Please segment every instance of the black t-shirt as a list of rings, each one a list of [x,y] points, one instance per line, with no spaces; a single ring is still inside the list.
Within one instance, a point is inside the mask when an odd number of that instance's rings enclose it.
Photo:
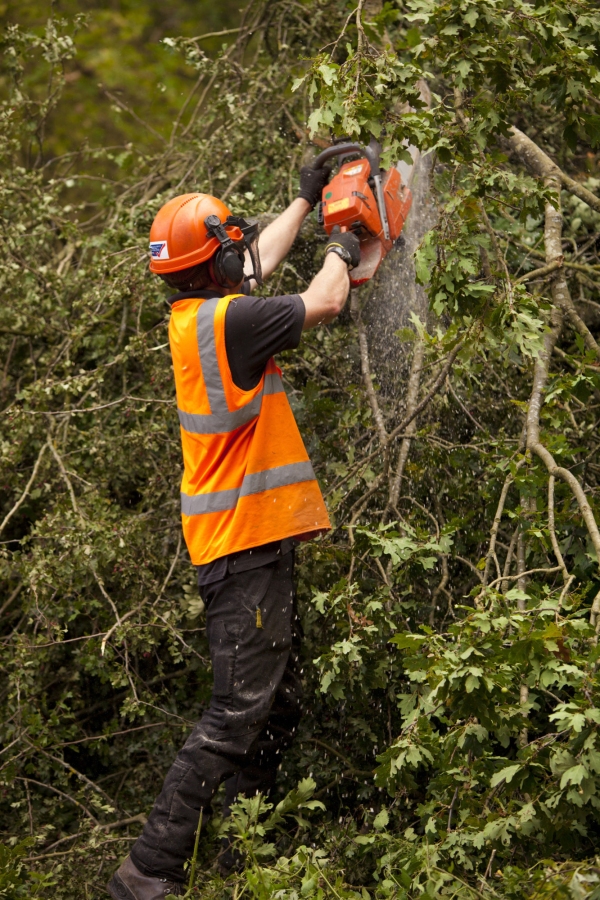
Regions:
[[[285,295],[272,298],[245,296],[230,302],[225,317],[225,339],[228,361],[234,383],[243,390],[251,390],[259,383],[268,360],[276,354],[285,350],[297,348],[300,342],[305,318],[305,306],[300,295]]]
[[[246,295],[230,302],[225,317],[225,342],[228,361],[234,383],[243,390],[251,390],[258,384],[268,361],[272,356],[285,350],[297,348],[300,342],[305,318],[305,306],[300,295],[286,295],[269,298],[248,296],[248,282],[244,282],[243,290]],[[211,299],[219,296],[215,291],[191,291],[177,294],[168,299],[171,305],[179,300],[192,297]]]
[[[295,349],[300,343],[305,317],[305,305],[300,295],[286,295],[270,298],[250,296],[248,282],[244,282],[244,296],[230,302],[225,317],[225,340],[227,357],[233,381],[241,390],[251,390],[259,383],[269,358],[286,349]],[[246,571],[272,562],[279,556],[289,551],[292,543],[286,540],[239,552],[197,567],[199,587],[215,582],[236,571]],[[179,300],[194,297],[211,299],[220,295],[212,291],[193,291],[179,293],[168,299],[171,305]]]

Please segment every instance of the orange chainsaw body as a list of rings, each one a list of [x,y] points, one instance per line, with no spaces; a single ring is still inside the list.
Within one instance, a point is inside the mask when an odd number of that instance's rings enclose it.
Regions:
[[[401,233],[412,203],[412,196],[409,189],[403,182],[400,172],[394,167],[381,174],[379,195],[383,200],[387,229],[383,220],[376,193],[370,185],[374,183],[369,159],[363,158],[344,163],[323,191],[321,216],[325,230],[330,235],[336,226],[343,232],[352,231],[358,236],[361,244],[361,262],[350,274],[351,285],[355,287],[371,279]]]

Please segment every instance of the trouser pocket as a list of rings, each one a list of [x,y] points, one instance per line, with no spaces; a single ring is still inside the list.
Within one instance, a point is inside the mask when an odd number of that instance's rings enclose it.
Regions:
[[[272,565],[231,576],[220,583],[214,592],[207,610],[207,633],[213,670],[213,705],[229,708],[233,702],[236,686],[239,682],[238,675],[240,656],[245,657],[244,649],[253,644],[257,627],[257,612],[264,604],[264,598],[268,593],[274,574]],[[261,650],[259,645],[254,651],[260,656]]]

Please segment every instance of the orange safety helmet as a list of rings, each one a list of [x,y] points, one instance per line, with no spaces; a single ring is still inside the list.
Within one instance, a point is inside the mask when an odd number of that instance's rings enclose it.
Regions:
[[[225,222],[231,215],[230,211],[224,203],[211,195],[200,193],[191,193],[178,196],[167,202],[158,212],[151,227],[150,235],[151,271],[159,275],[175,272],[203,263],[212,257],[219,248],[221,244],[217,236],[209,232],[205,224],[206,217],[216,215],[222,223],[226,223],[226,234],[234,243],[244,241],[244,232],[236,225],[230,225]]]

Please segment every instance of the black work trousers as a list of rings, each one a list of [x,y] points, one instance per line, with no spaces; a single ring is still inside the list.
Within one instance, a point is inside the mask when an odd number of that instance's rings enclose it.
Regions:
[[[201,808],[205,824],[210,817],[211,801],[221,782],[226,781],[226,808],[240,795],[269,794],[273,787],[282,752],[293,740],[301,714],[301,685],[298,657],[301,633],[296,611],[293,581],[293,551],[275,561],[256,569],[227,576],[220,581],[201,588],[206,607],[207,632],[213,669],[214,685],[210,704],[174,761],[142,833],[130,852],[133,862],[145,874],[184,882],[184,863],[191,857]]]

